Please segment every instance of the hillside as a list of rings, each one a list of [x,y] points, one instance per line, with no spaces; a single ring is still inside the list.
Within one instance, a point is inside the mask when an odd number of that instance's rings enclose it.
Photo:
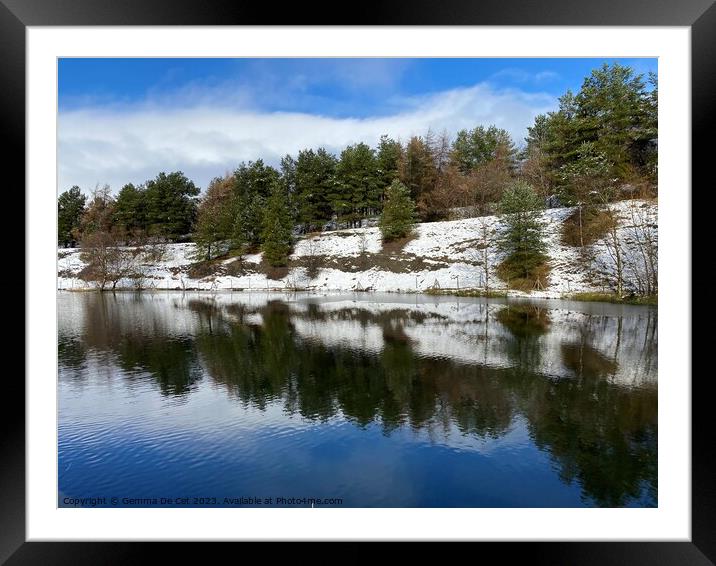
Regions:
[[[326,232],[300,238],[296,243],[288,268],[270,268],[264,264],[260,253],[245,256],[242,263],[233,257],[220,259],[200,273],[193,265],[194,244],[167,244],[159,252],[161,259],[157,262],[143,261],[135,267],[140,277],[121,279],[116,289],[133,289],[278,290],[422,292],[437,288],[441,291],[479,289],[484,286],[483,254],[480,245],[484,225],[490,234],[487,252],[490,289],[506,289],[506,282],[500,280],[493,271],[502,258],[496,243],[503,225],[498,215],[460,220],[418,224],[412,239],[383,246],[378,228],[362,228]],[[530,292],[534,296],[557,297],[570,293],[608,290],[613,280],[614,262],[603,239],[583,249],[562,244],[562,224],[574,210],[569,208],[556,208],[543,211],[540,217],[545,227],[551,273],[541,288]],[[650,234],[656,240],[658,208],[655,201],[623,201],[613,205],[620,217],[619,239],[625,261],[624,268],[627,281],[638,280],[643,234]],[[59,249],[58,254],[58,289],[90,289],[95,286],[80,279],[78,275],[85,266],[77,249]],[[512,290],[510,294],[524,294]]]

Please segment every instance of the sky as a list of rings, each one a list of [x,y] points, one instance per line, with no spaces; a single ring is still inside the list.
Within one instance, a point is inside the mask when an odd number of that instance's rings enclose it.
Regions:
[[[576,92],[591,70],[611,61],[630,66],[639,74],[657,70],[657,59],[511,58],[414,59],[392,58],[354,59],[336,58],[304,59],[151,59],[65,58],[58,61],[58,192],[78,184],[87,194],[98,185],[109,184],[115,194],[126,183],[140,184],[164,171],[182,171],[203,190],[211,179],[234,170],[242,161],[261,159],[275,166],[284,154],[296,155],[300,149],[324,147],[337,154],[347,145],[362,142],[375,146],[383,133],[404,141],[413,135],[424,135],[428,129],[453,135],[459,130],[494,124],[507,130],[519,147],[536,115],[557,109],[559,97],[569,89]]]

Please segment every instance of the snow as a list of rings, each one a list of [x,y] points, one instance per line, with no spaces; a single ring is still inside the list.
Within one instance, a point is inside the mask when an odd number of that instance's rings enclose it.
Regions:
[[[298,288],[324,292],[363,290],[383,292],[423,292],[437,283],[441,289],[480,289],[483,285],[482,251],[478,247],[483,227],[491,234],[487,251],[490,270],[490,287],[494,289],[505,288],[505,282],[499,280],[492,270],[503,259],[495,240],[504,227],[499,216],[485,217],[420,224],[416,226],[416,237],[406,244],[401,254],[387,259],[393,269],[387,269],[385,260],[378,265],[370,260],[371,254],[380,254],[382,245],[379,229],[375,227],[349,229],[310,235],[297,240],[291,259],[300,261],[320,255],[328,266],[318,268],[316,277],[310,278],[305,267],[294,267],[283,277],[273,280],[259,270],[262,253],[248,255],[243,259],[248,272],[237,277],[222,274],[196,279],[189,277],[188,270],[193,263],[194,245],[190,243],[166,245],[165,258],[157,265],[142,265],[143,287],[151,289],[182,290],[258,289],[281,290]],[[569,293],[603,291],[613,278],[614,267],[604,241],[600,240],[589,248],[593,258],[586,262],[581,259],[579,249],[561,244],[561,224],[574,211],[570,207],[544,210],[539,217],[544,226],[551,273],[543,289],[525,293],[510,290],[509,295],[551,298],[558,298]],[[635,254],[632,219],[635,209],[646,216],[656,232],[657,204],[644,201],[623,201],[612,205],[622,222],[619,231],[626,257]],[[79,249],[59,249],[58,254],[58,289],[91,289],[94,285],[79,279],[78,274],[84,266]],[[401,268],[401,263],[419,259],[420,268]],[[370,256],[365,268],[360,270],[358,259],[364,252]],[[135,288],[131,279],[118,282],[117,288]],[[338,269],[341,263],[353,265],[350,271]],[[220,262],[224,268],[235,259],[229,258]]]

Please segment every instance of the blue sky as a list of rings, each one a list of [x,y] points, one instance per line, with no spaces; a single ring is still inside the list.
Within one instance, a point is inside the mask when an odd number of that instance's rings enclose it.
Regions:
[[[60,59],[58,83],[59,125],[59,191],[77,183],[87,192],[97,184],[109,183],[115,192],[126,182],[140,183],[164,170],[182,170],[203,188],[211,178],[233,169],[243,160],[261,158],[270,163],[302,148],[324,146],[336,153],[347,144],[363,141],[374,145],[382,132],[401,139],[426,133],[427,127],[453,135],[458,129],[493,123],[508,130],[519,145],[536,114],[555,109],[558,97],[568,89],[577,91],[588,72],[606,62],[619,61],[644,74],[657,69],[657,59],[506,59],[102,59]]]

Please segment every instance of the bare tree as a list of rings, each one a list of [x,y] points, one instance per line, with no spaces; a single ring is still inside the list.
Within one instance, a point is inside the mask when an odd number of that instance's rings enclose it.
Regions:
[[[86,265],[79,275],[83,280],[95,283],[100,291],[104,291],[110,284],[113,291],[122,279],[135,277],[139,270],[139,263],[142,253],[139,247],[134,248],[120,247],[121,235],[115,232],[101,231],[96,231],[86,235],[82,242],[82,251],[80,257]]]
[[[633,201],[628,204],[631,223],[628,229],[635,248],[632,268],[639,285],[641,294],[652,295],[658,293],[658,249],[656,223],[649,218],[649,208],[645,206],[640,206],[637,202]]]
[[[624,257],[622,245],[622,239],[619,232],[619,216],[613,208],[606,207],[604,212],[608,219],[608,230],[605,239],[605,247],[610,258],[614,272],[616,293],[619,298],[624,297]]]
[[[307,275],[310,280],[314,279],[318,274],[320,269],[323,265],[322,246],[320,240],[320,236],[308,238],[306,242],[306,271]]]
[[[543,198],[549,197],[550,191],[550,186],[549,169],[546,161],[547,157],[543,149],[538,146],[528,148],[526,158],[522,164],[519,173],[520,177],[523,178],[532,185]]]
[[[112,290],[114,290],[119,282],[123,279],[133,279],[137,276],[138,270],[139,260],[141,253],[141,248],[137,248],[113,247],[108,256],[109,261],[108,264],[109,267],[108,280],[112,285]]]
[[[489,292],[490,270],[491,272],[490,260],[490,256],[489,252],[495,233],[494,229],[491,228],[485,218],[480,218],[478,221],[478,247],[481,263],[483,279],[483,287],[486,293]]]
[[[367,231],[363,230],[358,233],[359,240],[360,260],[359,258],[360,265],[364,270],[367,266],[368,260],[368,242]]]
[[[82,240],[80,258],[86,265],[79,274],[80,278],[86,281],[90,281],[95,283],[102,292],[104,290],[109,281],[110,265],[110,256],[113,252],[114,240],[109,232],[101,231],[95,231],[85,235]]]

